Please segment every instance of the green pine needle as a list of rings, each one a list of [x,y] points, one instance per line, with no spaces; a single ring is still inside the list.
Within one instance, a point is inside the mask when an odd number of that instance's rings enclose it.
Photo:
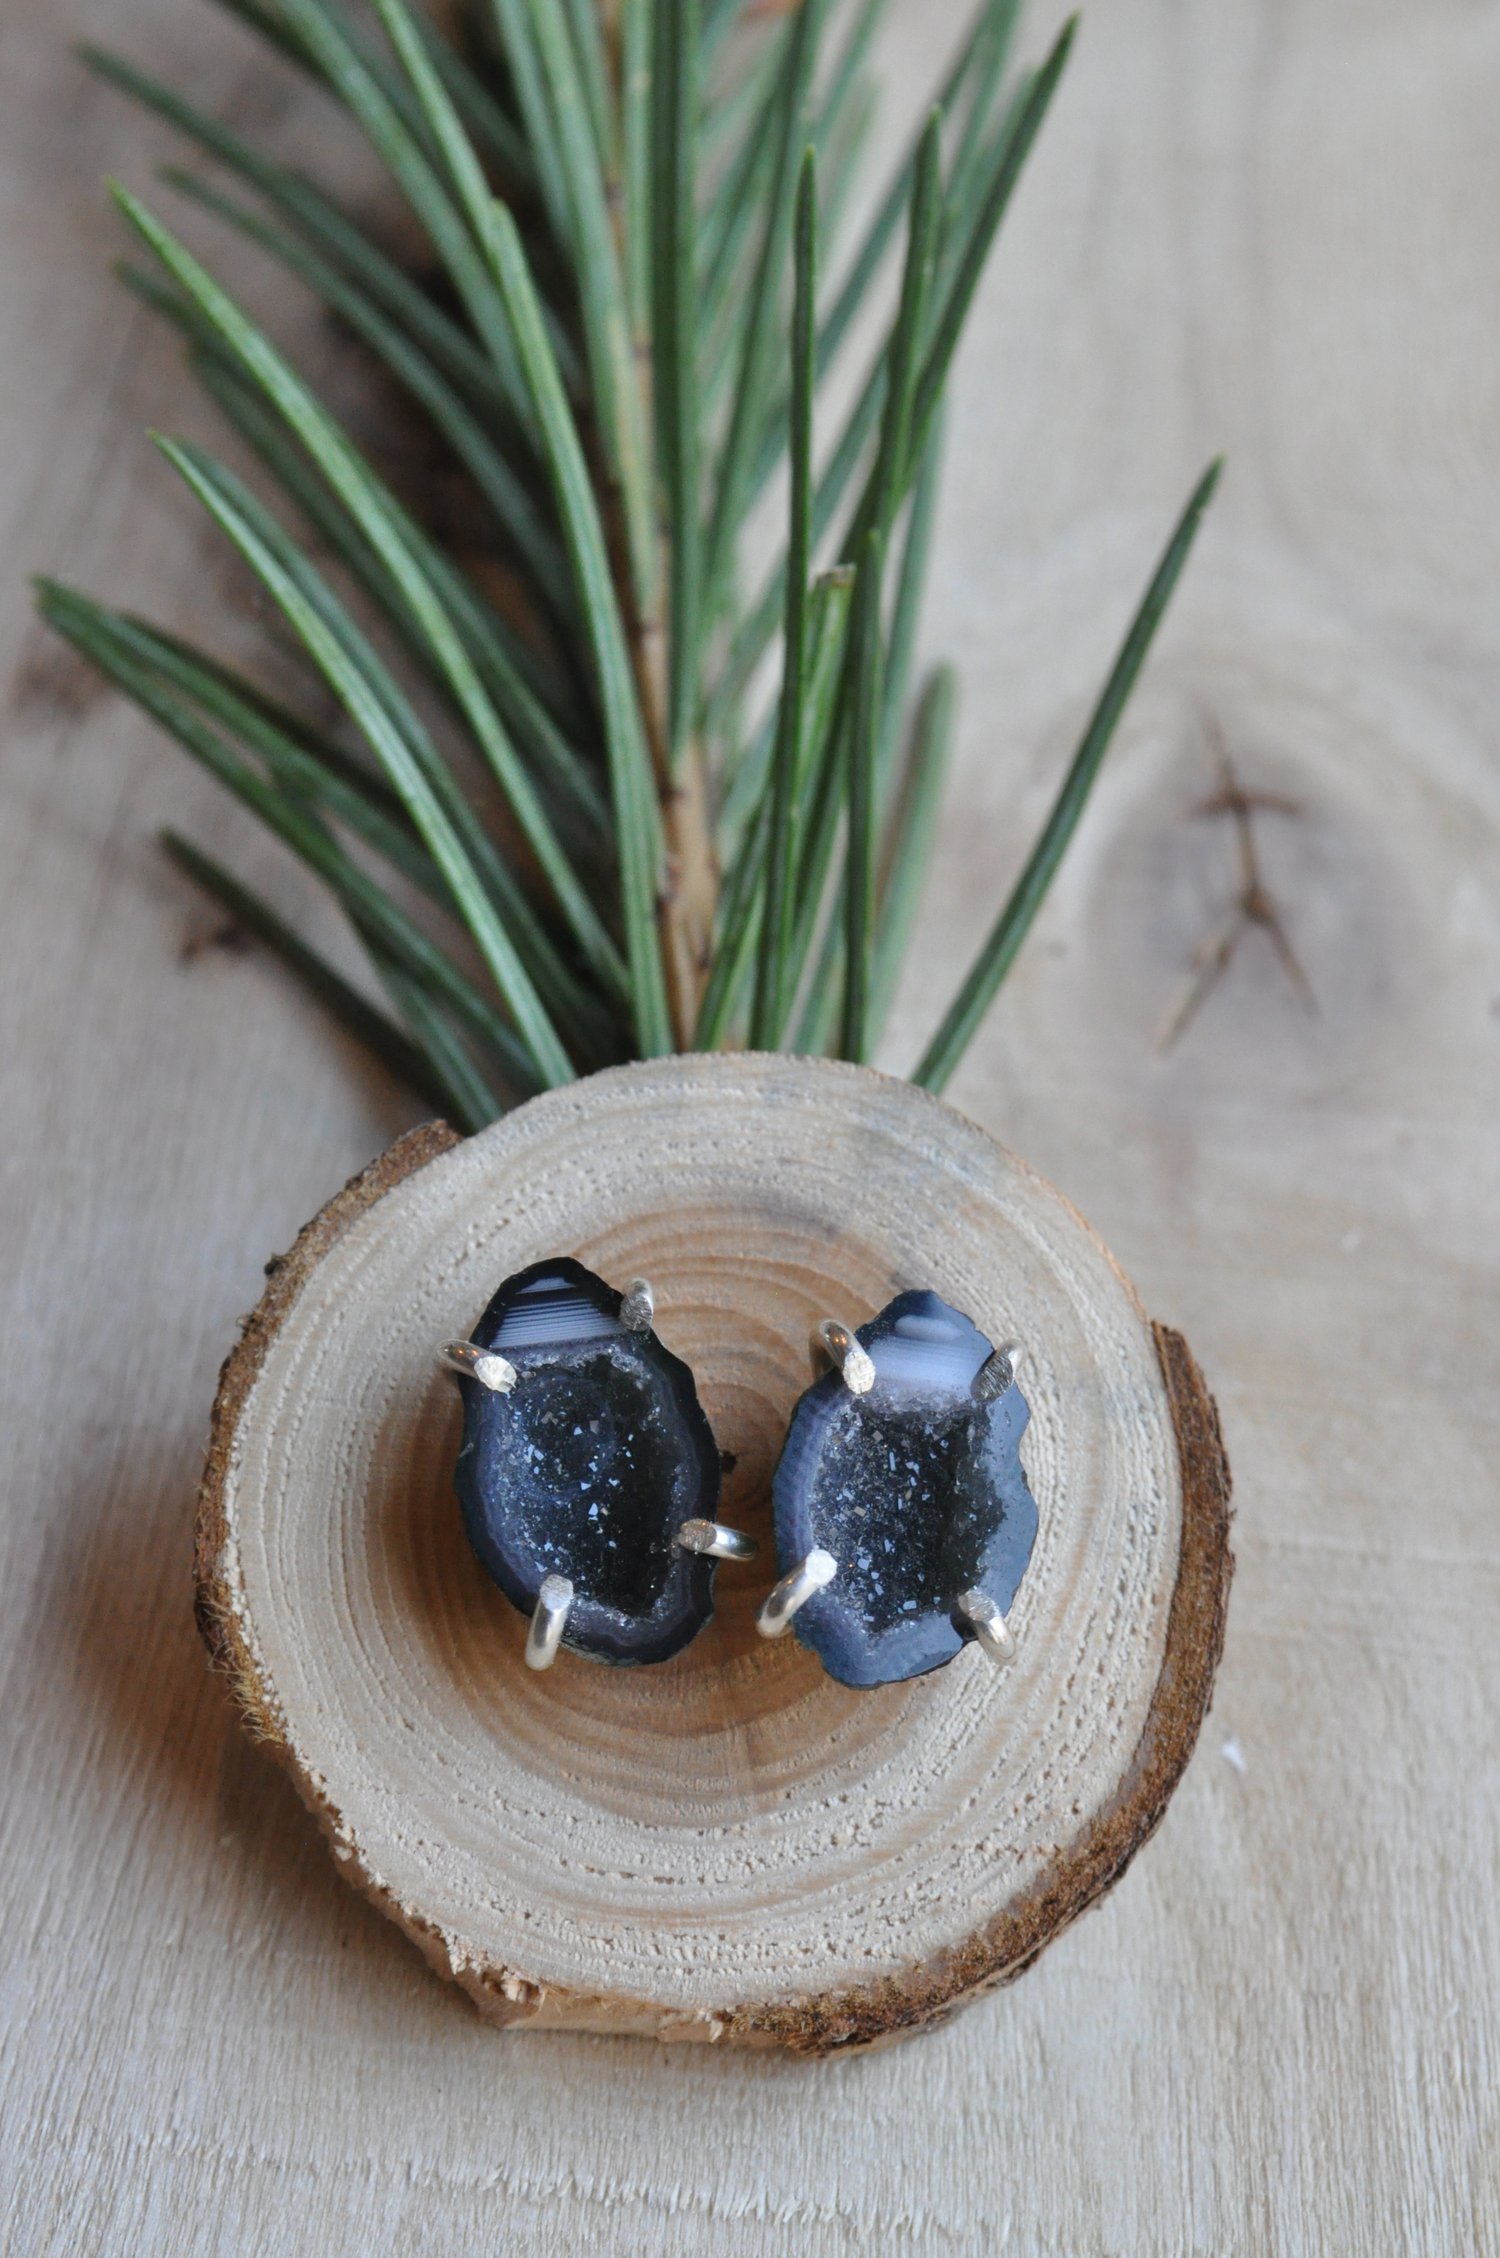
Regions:
[[[667,0],[654,10],[653,87],[656,104],[650,241],[655,290],[652,333],[658,444],[670,561],[668,730],[673,772],[680,772],[694,725],[700,606],[701,533],[699,496],[701,439],[698,364],[696,125],[700,109],[698,63],[701,40],[697,0]]]
[[[857,572],[850,643],[848,716],[844,726],[847,768],[847,838],[844,886],[844,996],[839,1055],[863,1063],[869,1054],[876,862],[876,768],[880,737],[881,688],[884,660],[880,612],[883,543],[878,525],[867,532]]]
[[[672,1040],[656,915],[661,856],[660,821],[650,757],[617,589],[611,579],[605,534],[578,432],[541,320],[538,301],[514,221],[504,206],[493,207],[490,236],[496,269],[520,350],[585,615],[604,718],[621,875],[622,912],[631,977],[637,1039],[644,1057],[670,1051]]]
[[[1033,853],[912,1079],[933,1091],[944,1088],[1006,975],[1040,907],[1079,820],[1115,730],[1175,586],[1221,472],[1222,460],[1215,460],[1200,479],[1165,550],[1130,627]]]
[[[783,1018],[790,967],[792,866],[794,862],[797,771],[808,679],[807,658],[811,540],[812,429],[816,332],[817,237],[817,178],[815,153],[809,148],[803,159],[796,206],[790,530],[783,673],[769,795],[758,973],[750,1029],[751,1047],[772,1048]]]

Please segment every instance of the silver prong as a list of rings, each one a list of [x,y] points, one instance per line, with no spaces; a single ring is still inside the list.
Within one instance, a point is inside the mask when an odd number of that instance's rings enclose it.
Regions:
[[[1016,1344],[1007,1344],[996,1349],[980,1368],[972,1384],[972,1394],[981,1403],[997,1400],[1014,1383],[1022,1355],[1021,1349]]]
[[[784,1633],[796,1613],[806,1602],[830,1583],[838,1572],[838,1563],[831,1554],[818,1547],[775,1585],[757,1613],[757,1630],[766,1638],[776,1638]]]
[[[675,1543],[683,1549],[717,1559],[743,1561],[754,1558],[759,1550],[757,1541],[744,1532],[710,1520],[695,1518],[684,1521],[677,1530]]]
[[[868,1353],[854,1336],[853,1330],[836,1319],[825,1318],[814,1328],[812,1350],[815,1365],[820,1369],[830,1364],[840,1372],[846,1386],[855,1396],[869,1392],[876,1377],[875,1367]]]
[[[1016,1660],[1017,1644],[999,1607],[982,1590],[972,1589],[959,1595],[954,1604],[954,1612],[967,1627],[990,1661],[998,1666],[1005,1666]]]
[[[621,1322],[627,1330],[639,1332],[649,1331],[653,1323],[655,1306],[654,1292],[648,1280],[637,1278],[631,1281],[622,1302],[620,1314]]]
[[[492,1392],[507,1394],[514,1388],[518,1376],[516,1369],[507,1359],[492,1351],[486,1351],[470,1341],[455,1341],[444,1346],[439,1353],[439,1363],[457,1374],[475,1379],[481,1385]]]
[[[559,1649],[574,1595],[574,1587],[569,1579],[557,1574],[548,1574],[542,1582],[528,1631],[525,1649],[525,1662],[532,1670],[544,1670],[552,1665]]]

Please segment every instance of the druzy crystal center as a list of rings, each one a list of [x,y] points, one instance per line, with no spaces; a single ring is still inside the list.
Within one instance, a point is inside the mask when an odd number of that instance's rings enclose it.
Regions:
[[[940,1399],[930,1406],[914,1405],[878,1379],[868,1398],[845,1397],[830,1423],[811,1502],[825,1548],[838,1559],[848,1592],[872,1631],[885,1630],[900,1619],[945,1608],[979,1579],[986,1544],[998,1528],[1003,1503],[988,1485],[974,1447],[972,1405],[960,1399]]]
[[[488,1482],[511,1501],[514,1534],[549,1571],[564,1574],[608,1607],[626,1615],[646,1615],[655,1607],[672,1567],[672,1547],[661,1509],[677,1487],[677,1460],[670,1420],[664,1416],[653,1377],[632,1344],[575,1353],[555,1351],[527,1366],[523,1415],[499,1423],[485,1461]]]

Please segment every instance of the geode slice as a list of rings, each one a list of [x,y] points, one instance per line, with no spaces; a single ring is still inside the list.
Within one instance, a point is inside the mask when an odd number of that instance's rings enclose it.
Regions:
[[[562,1644],[609,1663],[659,1662],[678,1652],[713,1615],[714,1560],[673,1544],[684,1519],[714,1519],[720,1487],[720,1459],[688,1367],[665,1349],[652,1331],[629,1331],[621,1321],[622,1296],[573,1259],[556,1258],[533,1265],[504,1282],[470,1336],[478,1347],[500,1353],[518,1373],[512,1392],[503,1395],[461,1376],[465,1429],[454,1480],[467,1534],[481,1563],[519,1610],[530,1616],[546,1575],[564,1575],[575,1587]]]
[[[774,1481],[775,1536],[782,1573],[820,1547],[839,1563],[836,1577],[797,1611],[791,1626],[834,1678],[851,1687],[867,1687],[924,1674],[950,1660],[973,1633],[954,1612],[958,1595],[979,1588],[1007,1612],[1031,1557],[1039,1518],[1018,1453],[1030,1411],[1015,1381],[988,1402],[975,1397],[974,1382],[993,1347],[973,1323],[930,1291],[901,1294],[855,1336],[874,1362],[875,1378],[869,1393],[854,1395],[836,1370],[822,1377],[797,1403]]]

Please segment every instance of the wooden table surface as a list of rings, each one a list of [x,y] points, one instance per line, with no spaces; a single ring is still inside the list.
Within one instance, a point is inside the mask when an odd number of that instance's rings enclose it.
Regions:
[[[260,956],[227,949],[152,844],[169,817],[300,903],[297,881],[149,727],[79,674],[28,619],[20,576],[41,565],[235,648],[242,587],[141,434],[202,426],[170,346],[107,280],[106,171],[144,188],[166,141],[72,66],[69,34],[102,36],[259,125],[283,97],[236,29],[196,0],[11,0],[0,26],[0,506],[4,527],[0,870],[5,1482],[0,1567],[4,1957],[1,2166],[14,2254],[708,2253],[1003,2250],[1046,2258],[1209,2251],[1490,2253],[1500,2248],[1500,1759],[1496,1272],[1500,1241],[1500,10],[1468,0],[1098,0],[979,307],[961,368],[930,641],[963,667],[962,775],[889,1063],[903,1064],[1020,855],[1151,556],[1201,461],[1223,445],[1231,468],[1180,602],[1062,883],[952,1096],[1073,1195],[1210,1372],[1237,1476],[1239,1572],[1216,1708],[1166,1825],[1118,1890],[1016,1987],[907,2049],[824,2067],[628,2041],[496,2036],[337,1875],[291,1789],[240,1736],[205,1669],[186,1606],[191,1502],[214,1375],[271,1250],[413,1114]],[[1239,886],[1233,817],[1204,812],[1226,751],[1244,788],[1286,798],[1252,819],[1265,880],[1313,999],[1254,926],[1177,1041],[1160,1043],[1196,954],[1229,930]],[[958,9],[898,0],[883,52],[896,89],[932,77]],[[317,370],[330,341],[295,308],[284,325]],[[300,102],[284,136],[314,147],[317,116]]]

